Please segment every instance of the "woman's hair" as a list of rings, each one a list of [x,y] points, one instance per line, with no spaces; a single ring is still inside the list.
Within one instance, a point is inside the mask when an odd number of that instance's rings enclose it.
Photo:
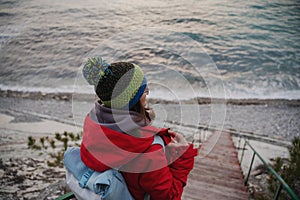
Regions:
[[[147,112],[145,106],[144,108],[139,100],[130,110],[131,111],[137,112],[139,115],[140,116],[133,121],[138,122],[144,121],[144,124],[147,125],[148,125],[150,121],[151,123],[151,119],[149,113]],[[130,132],[130,135],[137,137],[142,137],[142,135],[139,129],[135,129]]]
[[[147,121],[151,121],[151,118],[148,112],[147,113],[145,106],[144,108],[139,100],[138,102],[129,110],[134,111],[140,114],[140,118],[139,116],[138,121],[140,121],[144,120],[146,124]]]

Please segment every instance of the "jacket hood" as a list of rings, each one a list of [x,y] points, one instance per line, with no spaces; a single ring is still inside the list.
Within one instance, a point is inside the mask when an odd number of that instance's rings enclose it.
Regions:
[[[92,110],[86,117],[84,122],[82,142],[81,145],[81,159],[88,167],[96,171],[104,171],[110,168],[119,168],[130,162],[135,158],[142,155],[152,144],[155,134],[164,135],[167,139],[168,129],[162,129],[160,130],[149,126],[141,127],[134,123],[128,122],[128,124],[125,123],[126,117],[124,113],[123,119],[118,114],[116,118],[120,117],[119,121],[110,119],[111,115],[108,114],[109,118],[104,117],[111,109],[107,110],[103,117],[91,112],[97,112],[97,103],[94,111]],[[127,132],[139,130],[140,135],[137,137],[124,133],[124,126]],[[100,106],[98,111],[102,111],[107,108]],[[122,133],[120,130],[120,126],[122,126]],[[166,139],[162,137],[167,145]],[[102,117],[100,121],[98,117]]]
[[[125,110],[112,109],[104,106],[102,105],[97,101],[95,104],[94,108],[90,111],[89,116],[94,122],[99,124],[100,125],[116,131],[125,133],[130,134],[132,135],[134,131],[139,129],[151,123],[147,120],[140,120],[141,117],[139,113],[133,111]]]

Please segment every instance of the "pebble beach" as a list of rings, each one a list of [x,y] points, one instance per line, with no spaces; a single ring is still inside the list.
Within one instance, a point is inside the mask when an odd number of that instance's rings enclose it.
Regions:
[[[74,120],[74,103],[70,98],[52,97],[44,97],[33,95],[16,95],[12,96],[2,95],[0,98],[1,137],[0,156],[0,172],[1,180],[0,199],[54,199],[67,191],[64,183],[65,173],[64,168],[55,168],[47,166],[47,152],[42,152],[34,150],[28,148],[27,144],[29,135],[36,138],[48,136],[53,137],[55,133],[66,131],[76,133],[81,132],[81,126],[78,121]],[[226,117],[223,125],[223,129],[244,133],[247,132],[259,137],[254,140],[257,148],[264,146],[273,145],[267,149],[261,148],[261,153],[269,158],[273,156],[280,155],[287,156],[287,152],[283,144],[288,144],[293,137],[299,136],[300,128],[299,120],[300,112],[300,106],[297,101],[292,102],[262,103],[228,103],[226,106]],[[163,126],[168,126],[176,130],[179,126],[171,123],[181,118],[184,114],[180,113],[178,108],[187,113],[191,113],[191,106],[199,106],[201,113],[201,125],[208,125],[211,112],[211,104],[185,105],[172,104],[164,102],[160,105],[158,100],[149,100],[149,104],[155,107],[163,105],[164,113],[167,114],[166,123],[162,123]],[[80,102],[88,108],[93,105],[93,102]],[[268,138],[276,144],[267,144],[263,138]],[[277,149],[279,154],[269,153]],[[188,137],[190,133],[182,131]],[[216,127],[220,124],[214,124],[210,126]],[[276,141],[284,141],[284,143],[276,143]]]

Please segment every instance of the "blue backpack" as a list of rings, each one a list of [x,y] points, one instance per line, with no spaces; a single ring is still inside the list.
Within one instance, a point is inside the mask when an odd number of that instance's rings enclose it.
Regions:
[[[100,195],[98,199],[109,200],[115,200],[119,199],[126,200],[134,200],[130,193],[128,189],[125,181],[121,173],[116,169],[110,169],[103,172],[98,172],[91,169],[86,166],[82,161],[80,155],[80,147],[70,147],[65,151],[63,162],[68,174],[71,173],[76,179],[78,181],[78,185],[83,189],[87,189],[98,195]],[[154,140],[152,144],[159,144],[163,146],[163,150],[165,148],[163,140],[160,136],[154,136]],[[147,199],[149,195],[145,195],[145,199]],[[75,193],[77,191],[72,191]]]

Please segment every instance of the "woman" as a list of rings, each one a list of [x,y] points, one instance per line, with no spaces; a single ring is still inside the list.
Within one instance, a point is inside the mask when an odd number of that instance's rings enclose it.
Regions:
[[[167,129],[160,129],[150,126],[151,118],[151,113],[145,108],[146,104],[146,97],[149,92],[146,79],[143,72],[140,67],[134,64],[125,62],[120,62],[108,64],[99,57],[89,58],[83,69],[83,74],[88,83],[95,86],[95,91],[100,100],[95,102],[95,106],[86,117],[83,130],[83,138],[80,150],[81,158],[85,165],[94,170],[101,172],[111,168],[118,168],[121,172],[126,182],[131,195],[137,200],[144,200],[145,196],[149,196],[151,200],[174,200],[181,199],[183,189],[186,184],[188,175],[192,169],[194,164],[194,158],[197,154],[197,150],[193,148],[193,144],[188,144],[182,135],[172,132]],[[166,148],[158,144],[153,144],[154,135],[158,135],[163,141]]]

